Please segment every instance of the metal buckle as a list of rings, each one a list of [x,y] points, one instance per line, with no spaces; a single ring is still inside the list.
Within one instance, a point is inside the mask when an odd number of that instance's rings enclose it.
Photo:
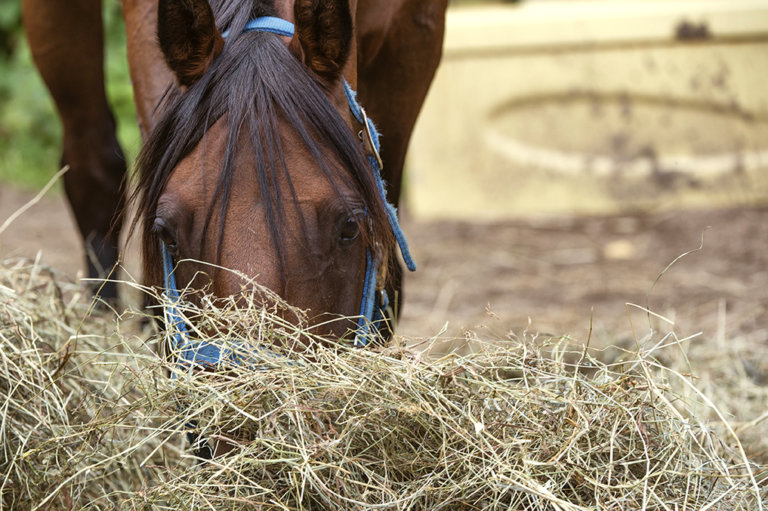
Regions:
[[[364,145],[365,151],[374,156],[378,164],[379,171],[383,170],[383,161],[376,147],[370,130],[368,118],[365,109],[361,107],[360,109],[363,120],[363,130],[360,131],[359,135]]]

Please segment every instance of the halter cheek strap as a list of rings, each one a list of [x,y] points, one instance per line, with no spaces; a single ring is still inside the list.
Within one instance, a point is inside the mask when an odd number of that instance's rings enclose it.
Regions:
[[[203,341],[192,343],[189,339],[187,326],[178,306],[180,299],[175,276],[172,257],[163,242],[162,249],[165,293],[169,303],[164,309],[165,324],[173,347],[182,361],[194,364],[216,365],[225,360],[241,365],[242,360],[236,360],[231,351],[209,342]],[[367,248],[366,253],[366,267],[360,311],[354,345],[360,347],[368,345],[392,318],[388,317],[389,299],[384,289],[378,289],[377,276],[379,268],[383,263],[382,256]],[[357,100],[357,94],[344,80],[344,89],[350,110],[355,118],[363,127],[362,135],[366,137],[372,153],[368,155],[378,190],[385,207],[389,223],[397,242],[406,267],[411,271],[415,271],[416,267],[408,247],[406,239],[399,223],[396,208],[386,200],[386,189],[381,175],[382,165],[380,155],[380,135],[373,122],[367,115]],[[274,17],[260,17],[247,23],[242,32],[262,31],[288,37],[294,36],[294,25],[286,20]],[[230,31],[226,31],[221,35],[226,38]]]
[[[368,117],[357,100],[357,94],[345,80],[344,89],[350,110],[355,118],[363,127],[364,135],[369,140],[373,154],[368,155],[369,162],[372,168],[379,193],[385,206],[389,223],[397,242],[406,267],[411,271],[416,271],[416,266],[412,257],[404,234],[401,228],[395,207],[387,201],[384,183],[381,175],[382,165],[380,155],[380,135],[372,120]],[[356,346],[365,346],[370,343],[374,336],[371,330],[375,329],[377,333],[386,327],[386,322],[391,321],[386,312],[389,307],[389,299],[384,289],[377,289],[376,283],[378,268],[382,261],[372,255],[370,247],[366,251],[366,269],[360,315],[355,343]]]
[[[228,360],[237,363],[231,350],[205,340],[192,341],[188,333],[188,329],[183,315],[179,309],[180,298],[175,275],[173,259],[165,244],[161,242],[161,248],[163,263],[165,293],[169,304],[164,307],[164,318],[173,351],[178,355],[180,360],[192,364],[215,365],[224,360]]]

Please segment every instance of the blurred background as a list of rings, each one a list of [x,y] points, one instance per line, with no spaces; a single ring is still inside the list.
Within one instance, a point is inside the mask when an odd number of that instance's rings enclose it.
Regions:
[[[768,0],[523,0],[518,2],[453,0],[448,17],[444,58],[413,138],[407,168],[403,217],[420,270],[408,279],[400,332],[409,336],[432,336],[445,328],[445,337],[463,339],[469,331],[488,329],[496,336],[528,330],[615,345],[635,339],[638,307],[650,308],[686,332],[702,331],[723,341],[736,335],[768,347],[768,213]],[[47,182],[59,166],[60,126],[50,99],[33,66],[22,32],[19,0],[0,0],[0,219],[9,216]],[[40,249],[44,262],[73,276],[82,268],[81,250],[60,191],[55,191],[12,226],[2,239],[3,256],[35,256]],[[104,2],[107,43],[107,85],[126,155],[132,159],[140,147],[125,57],[125,41],[119,1]],[[639,312],[642,325],[668,329],[670,323]],[[668,263],[700,246],[665,272]]]
[[[31,61],[31,57],[23,32],[21,16],[21,0],[0,0],[0,184],[11,183],[26,190],[40,189],[52,176],[58,166],[61,148],[61,128],[51,99]],[[118,120],[119,137],[128,157],[132,159],[137,154],[140,143],[134,108],[126,58],[124,26],[121,11],[121,3],[117,0],[104,0],[107,90],[111,104]]]

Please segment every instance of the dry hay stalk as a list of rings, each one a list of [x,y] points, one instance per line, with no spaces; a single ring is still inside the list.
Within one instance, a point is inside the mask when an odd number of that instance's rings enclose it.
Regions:
[[[700,422],[671,382],[682,377],[645,356],[610,366],[584,355],[580,368],[566,362],[565,345],[509,341],[468,356],[431,359],[423,353],[400,345],[375,351],[317,344],[311,350],[289,349],[313,337],[306,329],[281,319],[287,311],[261,308],[257,300],[205,306],[196,311],[198,334],[226,344],[249,360],[247,366],[212,372],[192,371],[159,358],[151,347],[162,336],[151,334],[149,343],[137,334],[136,321],[90,311],[76,287],[33,264],[0,265],[0,389],[4,397],[0,432],[3,448],[0,464],[3,508],[14,509],[489,509],[571,510],[592,509],[759,509],[765,504],[765,476],[740,455],[732,437],[718,437],[707,423]],[[233,450],[207,463],[198,462],[186,448],[183,432],[191,428],[211,442],[225,441]]]

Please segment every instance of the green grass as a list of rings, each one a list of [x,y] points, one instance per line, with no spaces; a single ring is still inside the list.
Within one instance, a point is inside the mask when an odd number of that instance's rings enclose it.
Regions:
[[[15,51],[7,60],[0,60],[0,185],[10,183],[25,189],[38,189],[46,183],[59,168],[61,153],[61,125],[51,98],[33,64],[25,38],[21,34]],[[106,70],[107,93],[118,123],[118,137],[130,163],[138,152],[140,141],[127,66],[125,34],[119,3],[110,1],[104,7],[106,34]]]

